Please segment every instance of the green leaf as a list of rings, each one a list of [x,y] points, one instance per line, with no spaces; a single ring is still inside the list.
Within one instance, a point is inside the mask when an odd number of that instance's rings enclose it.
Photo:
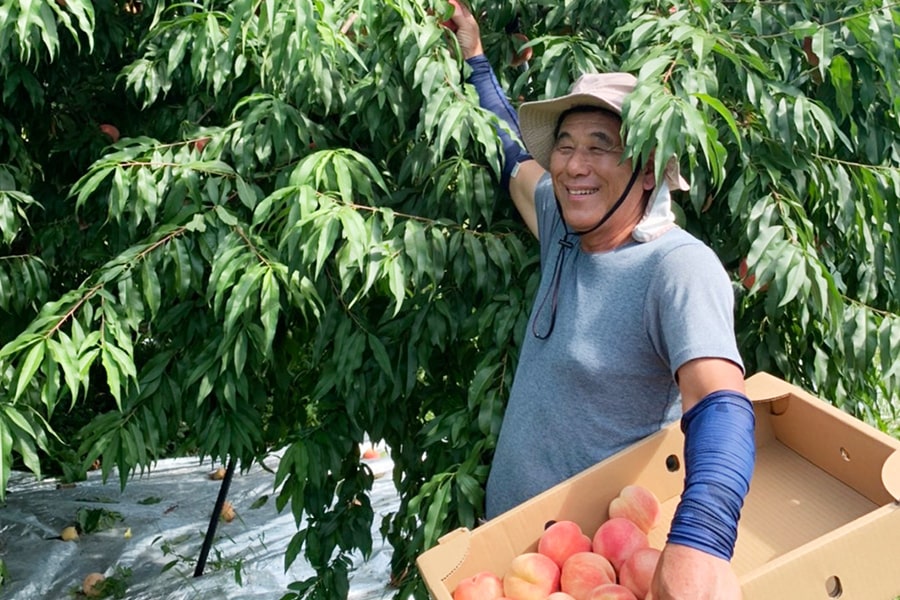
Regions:
[[[14,401],[19,400],[26,389],[32,383],[32,379],[43,361],[46,348],[46,342],[38,341],[29,351],[22,363],[22,365],[19,369]]]

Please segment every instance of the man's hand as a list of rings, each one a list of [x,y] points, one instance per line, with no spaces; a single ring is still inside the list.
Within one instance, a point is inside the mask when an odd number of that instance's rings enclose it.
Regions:
[[[450,0],[450,4],[454,6],[455,10],[451,18],[457,29],[455,33],[464,59],[468,59],[483,54],[483,49],[480,34],[480,29],[474,16],[465,4],[460,0]]]
[[[646,600],[741,600],[742,596],[738,581],[730,563],[722,559],[686,546],[667,544],[663,550],[652,582],[651,591]]]

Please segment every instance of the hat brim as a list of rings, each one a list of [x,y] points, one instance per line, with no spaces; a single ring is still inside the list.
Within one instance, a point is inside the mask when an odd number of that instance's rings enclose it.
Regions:
[[[578,106],[594,106],[621,115],[619,108],[591,94],[571,94],[558,98],[529,102],[521,105],[519,111],[520,126],[522,133],[522,139],[528,152],[545,170],[549,170],[550,156],[555,142],[554,135],[560,116],[568,110]]]

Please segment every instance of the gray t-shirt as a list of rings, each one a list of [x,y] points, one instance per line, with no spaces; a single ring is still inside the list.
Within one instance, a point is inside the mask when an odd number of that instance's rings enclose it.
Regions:
[[[583,253],[576,235],[568,238],[575,245],[566,250],[561,270],[554,329],[546,340],[533,335],[546,333],[553,302],[552,279],[564,232],[549,177],[545,176],[538,185],[536,199],[541,245],[542,280],[535,299],[487,485],[486,513],[490,519],[627,447],[681,417],[682,408],[674,373],[686,362],[701,357],[726,358],[743,368],[734,333],[733,314],[734,295],[728,276],[712,249],[677,227],[648,243],[631,242],[606,253]]]

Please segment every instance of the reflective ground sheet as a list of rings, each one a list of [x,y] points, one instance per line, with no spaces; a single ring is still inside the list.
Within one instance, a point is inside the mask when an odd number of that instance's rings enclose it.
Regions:
[[[80,586],[87,573],[98,572],[127,584],[124,598],[131,600],[156,600],[257,599],[276,600],[286,593],[288,584],[314,575],[300,555],[290,569],[284,572],[284,553],[297,528],[289,508],[278,514],[273,486],[279,456],[273,455],[264,462],[272,473],[256,465],[247,473],[235,472],[227,495],[237,515],[232,522],[220,522],[201,577],[195,578],[193,574],[221,483],[208,476],[218,466],[192,458],[163,460],[142,475],[135,475],[121,492],[115,472],[104,485],[99,471],[89,472],[87,480],[67,487],[52,479],[37,481],[29,474],[13,472],[4,505],[0,506],[0,556],[5,568],[0,600],[61,600],[82,598]],[[378,532],[383,516],[396,511],[400,503],[391,480],[392,463],[382,448],[377,458],[367,460],[376,475],[371,500],[375,515],[372,531],[374,552],[367,562],[356,556],[349,597],[353,600],[391,599],[396,591],[388,586],[391,549]],[[95,532],[82,534],[76,542],[58,539],[64,526],[84,521]]]

